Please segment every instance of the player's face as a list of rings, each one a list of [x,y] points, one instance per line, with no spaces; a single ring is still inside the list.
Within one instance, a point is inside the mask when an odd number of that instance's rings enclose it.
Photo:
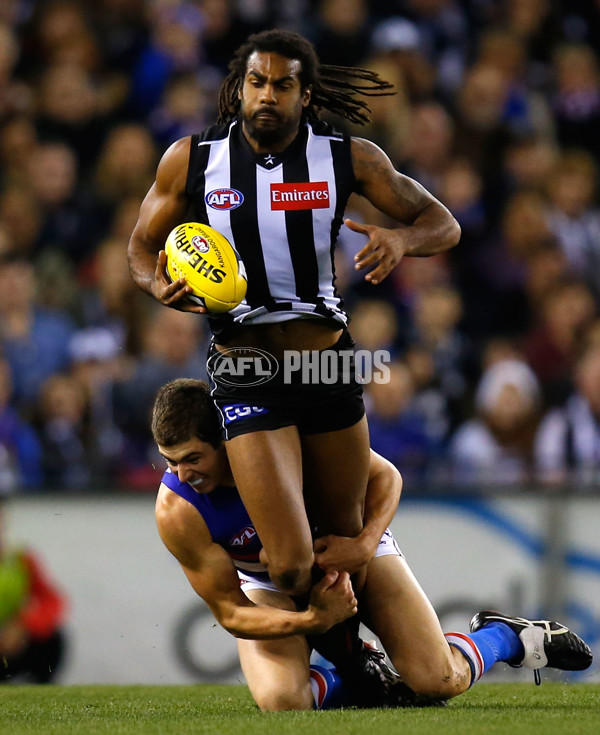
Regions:
[[[277,152],[283,150],[293,139],[297,132],[303,108],[310,103],[310,89],[302,91],[299,76],[302,64],[299,60],[289,59],[274,53],[256,51],[249,56],[245,76],[240,94],[243,123],[246,134],[258,152]]]
[[[168,447],[158,447],[160,453],[164,458],[168,466],[181,482],[186,482],[193,486],[199,493],[206,493],[210,492],[220,485],[232,485],[233,482],[224,446],[215,449],[211,444],[194,437],[186,442]]]

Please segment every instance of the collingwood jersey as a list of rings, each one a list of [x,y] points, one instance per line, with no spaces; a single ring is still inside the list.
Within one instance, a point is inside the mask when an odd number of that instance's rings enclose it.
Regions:
[[[333,252],[348,198],[355,188],[355,180],[351,161],[350,138],[322,122],[304,122],[292,144],[281,154],[257,155],[242,133],[241,123],[236,120],[231,123],[210,127],[201,134],[192,136],[186,192],[192,206],[195,220],[212,227],[221,233],[235,246],[245,265],[248,281],[247,298],[228,314],[208,317],[216,336],[233,323],[254,324],[286,320],[303,316],[324,317],[346,324],[347,318],[335,286]]]

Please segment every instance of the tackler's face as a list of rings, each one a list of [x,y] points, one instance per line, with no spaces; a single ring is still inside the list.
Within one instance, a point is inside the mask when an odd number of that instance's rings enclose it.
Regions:
[[[220,485],[232,485],[232,479],[225,448],[221,445],[217,450],[209,443],[195,437],[187,441],[168,447],[158,446],[159,453],[163,456],[169,469],[176,475],[180,481],[188,483],[199,493],[209,493]]]
[[[240,93],[242,117],[245,131],[263,152],[278,152],[285,145],[289,144],[297,132],[303,109],[310,103],[310,89],[302,90],[300,80],[301,64],[299,60],[287,58],[275,53],[254,51],[248,58],[246,72]]]

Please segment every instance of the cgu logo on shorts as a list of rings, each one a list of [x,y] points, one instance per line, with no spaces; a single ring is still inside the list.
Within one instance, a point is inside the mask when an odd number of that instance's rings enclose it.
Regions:
[[[249,347],[234,347],[221,352],[215,351],[209,358],[207,364],[208,371],[212,380],[217,383],[222,383],[235,386],[256,386],[268,382],[278,373],[279,366],[275,358],[265,350]]]
[[[240,533],[235,536],[230,540],[229,544],[234,547],[239,546],[243,547],[249,544],[253,538],[257,535],[255,529],[251,526],[246,526]]]
[[[243,404],[233,404],[224,407],[225,424],[229,424],[240,419],[248,418],[254,416],[261,415],[269,412],[267,408],[256,406],[251,406]]]
[[[213,190],[207,193],[205,197],[205,203],[212,208],[221,211],[233,210],[240,206],[244,200],[243,194],[237,190],[229,188],[222,188]]]
[[[271,210],[302,210],[328,208],[330,204],[329,190],[327,181],[320,182],[300,183],[285,183],[271,184]]]

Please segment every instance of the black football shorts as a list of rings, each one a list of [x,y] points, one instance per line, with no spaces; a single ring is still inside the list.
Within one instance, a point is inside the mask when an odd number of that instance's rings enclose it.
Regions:
[[[219,413],[225,441],[246,433],[296,426],[301,434],[316,434],[340,430],[352,426],[362,418],[365,412],[362,394],[362,381],[355,371],[354,343],[348,331],[344,330],[338,342],[325,350],[286,354],[283,359],[277,360],[266,352],[252,348],[232,348],[220,353],[212,343],[208,355],[208,372],[212,396]]]

